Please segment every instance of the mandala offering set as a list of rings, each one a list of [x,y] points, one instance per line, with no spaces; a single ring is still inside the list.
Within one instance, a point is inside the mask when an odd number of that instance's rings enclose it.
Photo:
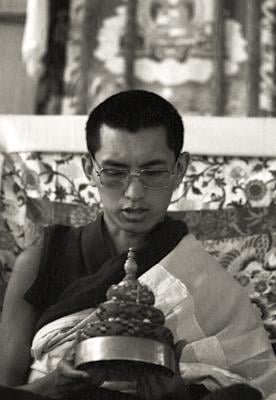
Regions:
[[[161,374],[173,374],[175,370],[175,361],[173,349],[173,336],[170,330],[164,325],[165,319],[162,311],[153,306],[155,301],[153,292],[146,286],[139,283],[136,278],[137,265],[134,256],[134,251],[130,248],[124,268],[126,274],[124,279],[119,283],[110,287],[106,295],[107,301],[100,304],[96,311],[98,320],[85,326],[81,333],[82,340],[78,345],[75,362],[76,367],[87,370],[103,367],[110,372],[110,380],[116,379],[120,380],[133,379],[141,372],[145,373],[147,368],[157,368]]]

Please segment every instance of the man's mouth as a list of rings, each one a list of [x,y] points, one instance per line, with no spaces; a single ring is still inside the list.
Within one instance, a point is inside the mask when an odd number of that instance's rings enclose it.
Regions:
[[[138,207],[126,207],[122,209],[122,212],[126,219],[136,221],[143,219],[146,214],[148,210],[146,208]]]

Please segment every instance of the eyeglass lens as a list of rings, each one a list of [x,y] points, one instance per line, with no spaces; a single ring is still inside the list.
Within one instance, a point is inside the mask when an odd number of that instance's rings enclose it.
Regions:
[[[100,178],[102,185],[109,187],[119,187],[127,185],[131,176],[139,176],[140,180],[145,187],[154,188],[158,189],[159,188],[164,188],[169,185],[170,175],[169,171],[154,171],[148,170],[142,171],[138,174],[132,174],[128,171],[113,170],[103,169],[100,173]]]

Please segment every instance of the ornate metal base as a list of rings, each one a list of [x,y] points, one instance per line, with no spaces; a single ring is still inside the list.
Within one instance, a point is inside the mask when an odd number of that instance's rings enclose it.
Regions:
[[[94,337],[80,342],[77,348],[75,360],[75,367],[85,369],[87,365],[99,364],[99,362],[111,362],[111,364],[118,361],[126,361],[126,365],[130,362],[148,364],[152,364],[166,369],[169,374],[175,373],[175,358],[173,350],[171,347],[160,342],[153,340],[144,338],[116,336],[106,336],[104,337]]]

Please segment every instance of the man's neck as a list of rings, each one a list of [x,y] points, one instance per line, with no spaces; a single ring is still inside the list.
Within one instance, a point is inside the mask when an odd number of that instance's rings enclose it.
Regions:
[[[118,231],[116,234],[111,236],[111,239],[115,248],[117,254],[121,254],[123,252],[128,251],[129,248],[138,249],[142,247],[145,242],[145,236],[139,235],[133,235],[123,231]]]
[[[144,245],[147,235],[143,234],[136,234],[121,230],[117,228],[110,226],[104,222],[104,227],[106,234],[106,242],[107,246],[117,254],[120,254],[124,252],[128,251],[129,248],[138,249]]]

